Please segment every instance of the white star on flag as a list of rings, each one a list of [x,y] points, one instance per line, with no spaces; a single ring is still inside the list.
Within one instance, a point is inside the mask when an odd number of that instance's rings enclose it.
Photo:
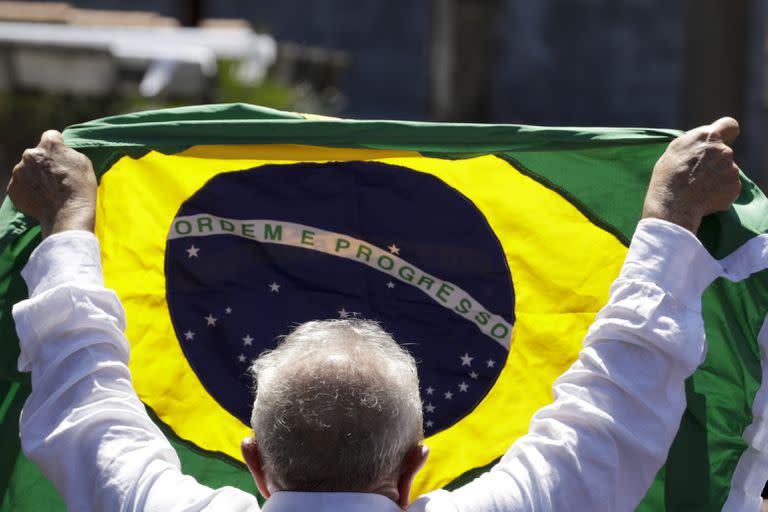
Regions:
[[[345,310],[345,308],[343,308],[338,311],[338,313],[340,318],[348,318],[350,314],[350,313]]]
[[[230,307],[226,307],[225,312],[227,314],[231,314],[232,312],[232,308]]]
[[[425,409],[427,413],[432,413],[436,410],[435,406],[430,403],[429,403],[425,405]]]
[[[399,255],[400,251],[400,248],[393,243],[393,244],[388,247],[389,251],[393,254],[395,255]]]
[[[478,379],[479,375],[476,371],[471,371],[469,375],[472,379]]]
[[[431,420],[429,420],[425,422],[425,426],[428,428],[431,428],[434,424],[435,423]]]
[[[211,314],[209,312],[209,315],[205,317],[208,326],[215,326],[218,319]]]
[[[465,355],[460,357],[462,362],[461,366],[471,366],[471,363],[474,358],[475,357],[471,357],[468,353],[465,353]]]
[[[434,392],[434,388],[430,387],[426,388],[426,390],[425,390],[427,395],[432,395]]]
[[[459,390],[462,392],[467,392],[469,386],[464,382],[463,382],[459,384]]]
[[[188,254],[188,258],[192,258],[193,257],[197,258],[198,257],[198,253],[200,249],[193,245],[191,245],[186,251]]]
[[[254,339],[254,338],[249,335],[251,334],[246,334],[246,336],[242,338],[241,338],[243,342],[244,346],[251,346]]]
[[[193,331],[189,330],[184,333],[184,335],[186,340],[193,340],[195,335],[195,334]]]
[[[486,363],[488,368],[493,368],[495,365],[495,361],[491,359],[490,359],[486,361]]]
[[[243,363],[244,362],[245,362],[247,358],[246,357],[245,355],[241,353],[238,357],[239,362]]]
[[[445,398],[449,400],[453,398],[453,393],[449,391],[444,394]]]
[[[269,287],[271,292],[279,293],[280,285],[275,282],[274,282],[269,285]]]
[[[391,281],[390,281],[385,285],[390,289],[391,289],[395,287],[395,283]]]

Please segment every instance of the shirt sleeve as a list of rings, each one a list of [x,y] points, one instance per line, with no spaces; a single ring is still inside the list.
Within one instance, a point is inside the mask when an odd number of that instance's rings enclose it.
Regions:
[[[612,286],[609,303],[601,310],[588,332],[578,359],[554,384],[554,402],[538,411],[532,419],[528,434],[519,439],[490,471],[456,491],[435,491],[414,502],[410,511],[444,512],[543,511],[579,510],[600,511],[634,511],[665,461],[686,405],[684,382],[703,361],[706,350],[700,299],[705,288],[724,271],[690,232],[666,221],[648,219],[640,222],[622,269]]]
[[[133,388],[128,367],[129,345],[124,335],[125,314],[115,292],[104,288],[98,242],[92,232],[68,231],[47,237],[33,253],[22,274],[30,291],[30,298],[15,305],[13,311],[21,346],[19,370],[32,372],[32,392],[24,406],[20,421],[22,448],[29,459],[36,463],[64,497],[69,510],[176,510],[193,511],[219,509],[238,511],[258,511],[255,497],[231,487],[213,490],[181,474],[178,456],[162,433],[150,419]]]

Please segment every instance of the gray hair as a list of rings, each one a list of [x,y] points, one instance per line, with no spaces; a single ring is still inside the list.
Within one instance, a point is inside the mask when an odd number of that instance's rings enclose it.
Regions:
[[[422,411],[416,364],[412,356],[375,322],[358,319],[307,321],[283,338],[277,349],[263,353],[250,367],[255,381],[255,399],[251,421],[265,474],[278,489],[302,491],[367,491],[389,478],[398,477],[407,452],[423,440]]]

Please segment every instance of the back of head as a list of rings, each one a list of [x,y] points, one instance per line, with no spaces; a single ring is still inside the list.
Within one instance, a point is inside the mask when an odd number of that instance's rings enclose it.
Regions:
[[[306,322],[287,335],[275,350],[262,354],[251,367],[256,383],[256,397],[251,421],[265,473],[277,489],[300,491],[369,491],[387,479],[396,478],[407,452],[423,439],[421,402],[414,358],[375,323],[357,319]]]

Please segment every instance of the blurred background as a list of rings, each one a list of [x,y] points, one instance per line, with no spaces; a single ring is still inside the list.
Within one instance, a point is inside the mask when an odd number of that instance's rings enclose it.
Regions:
[[[344,117],[574,126],[637,126],[688,129],[728,113],[742,122],[743,136],[736,149],[739,165],[766,190],[768,183],[768,91],[764,74],[768,57],[766,2],[762,0],[329,0],[285,0],[266,2],[235,0],[73,0],[67,3],[34,1],[0,2],[0,179],[3,195],[9,173],[24,148],[35,145],[42,131],[113,114],[161,107],[214,102],[249,102],[282,109]]]

